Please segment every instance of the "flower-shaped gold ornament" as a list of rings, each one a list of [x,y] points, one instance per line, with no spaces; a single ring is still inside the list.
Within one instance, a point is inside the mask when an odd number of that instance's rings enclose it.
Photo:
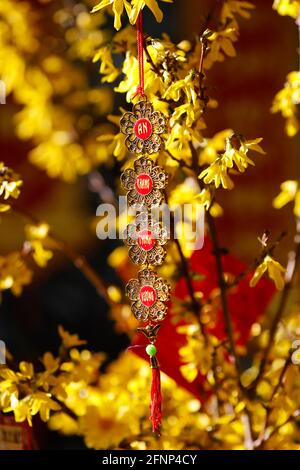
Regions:
[[[129,151],[137,154],[146,153],[151,154],[159,151],[162,144],[161,134],[165,131],[166,126],[165,119],[162,113],[158,111],[153,111],[153,108],[151,104],[144,99],[133,106],[133,112],[126,112],[122,117],[120,121],[120,129],[122,133],[126,135],[125,144]]]
[[[168,237],[168,233],[161,223],[153,221],[148,213],[144,211],[137,215],[135,223],[129,224],[126,228],[124,235],[124,242],[129,248],[129,256],[133,263],[138,264],[142,264],[161,265],[166,254],[165,250],[163,246],[167,241]]]
[[[166,305],[164,304],[169,298],[170,287],[168,283],[158,276],[156,272],[147,268],[138,272],[138,279],[131,279],[126,286],[126,294],[131,301],[131,308],[133,313],[137,320],[146,322],[147,321],[157,322],[161,321],[165,318],[167,311]]]
[[[134,162],[134,169],[126,169],[121,175],[121,183],[123,187],[127,192],[128,204],[134,207],[139,207],[143,206],[150,207],[157,207],[162,201],[164,199],[164,195],[162,191],[167,185],[167,173],[160,167],[154,164],[152,160],[145,157],[141,157]]]

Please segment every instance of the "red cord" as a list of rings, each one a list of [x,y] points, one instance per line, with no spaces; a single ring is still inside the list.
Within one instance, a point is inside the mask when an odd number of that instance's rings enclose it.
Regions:
[[[139,96],[143,97],[145,96],[144,87],[144,52],[143,45],[144,47],[143,40],[143,27],[142,10],[141,10],[138,16],[136,25],[137,33],[137,44],[138,56],[139,78],[139,86],[138,84],[136,95],[141,95]]]

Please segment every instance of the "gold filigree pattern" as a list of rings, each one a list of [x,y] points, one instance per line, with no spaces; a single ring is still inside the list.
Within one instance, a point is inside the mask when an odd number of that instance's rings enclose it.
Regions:
[[[137,319],[145,322],[148,321],[157,322],[161,321],[165,318],[167,311],[167,307],[164,303],[169,299],[170,285],[160,277],[151,269],[146,268],[138,272],[138,279],[131,279],[126,286],[126,294],[131,301],[131,307],[133,313]]]
[[[165,119],[162,113],[158,111],[153,111],[153,108],[151,104],[144,99],[133,106],[133,112],[126,112],[122,117],[120,121],[120,128],[122,133],[126,135],[125,144],[130,152],[139,154],[144,153],[151,154],[159,151],[162,144],[161,134],[165,131],[166,124],[165,123]]]
[[[142,265],[145,264],[158,265],[162,264],[166,254],[163,245],[167,242],[168,234],[167,230],[158,222],[153,222],[147,212],[142,212],[137,215],[135,223],[127,225],[124,235],[125,244],[129,247],[129,256],[133,263]]]
[[[127,191],[128,205],[135,207],[140,207],[145,206],[149,208],[152,207],[156,207],[164,200],[164,195],[162,190],[166,187],[168,178],[166,172],[160,167],[154,164],[152,160],[146,157],[142,157],[134,162],[134,169],[128,169],[123,172],[121,176],[121,181],[122,187]]]

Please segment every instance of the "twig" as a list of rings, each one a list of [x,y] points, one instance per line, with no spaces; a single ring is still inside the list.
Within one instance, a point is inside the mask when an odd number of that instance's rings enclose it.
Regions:
[[[159,76],[161,76],[161,72],[159,68],[155,65],[151,56],[148,50],[146,42],[144,36],[144,49],[147,59],[151,66],[154,72]]]
[[[95,288],[98,294],[110,305],[114,304],[108,295],[107,291],[107,287],[103,279],[99,275],[97,271],[90,265],[85,257],[77,252],[64,241],[60,239],[57,235],[50,231],[48,235],[49,241],[53,241],[55,248],[64,253],[67,258],[72,261],[75,267],[82,272],[82,273],[86,278]],[[18,213],[23,217],[29,221],[34,224],[39,224],[42,222],[27,211],[17,206],[12,206],[12,210]]]
[[[86,278],[94,287],[99,295],[110,305],[114,304],[113,303],[108,295],[107,291],[107,287],[105,282],[88,262],[85,256],[78,253],[71,247],[65,242],[59,239],[55,234],[55,237],[51,231],[49,234],[57,249],[63,253]]]
[[[207,47],[207,40],[203,37],[200,38],[201,46],[201,51],[199,64],[198,68],[199,80],[200,98],[203,99],[203,78],[205,77],[203,71],[204,60],[205,54]]]
[[[271,404],[274,398],[279,390],[283,385],[283,380],[285,375],[288,368],[291,363],[291,355],[290,353],[288,357],[286,360],[282,369],[277,383],[273,390],[272,394],[270,398],[269,403],[266,407],[266,414],[264,424],[262,430],[260,431],[259,438],[256,440],[255,447],[259,449],[265,439],[265,433],[267,428],[268,428],[271,411],[272,411]]]
[[[165,149],[165,151],[170,157],[171,158],[178,163],[179,163],[180,166],[189,170],[189,171],[193,171],[193,168],[187,164],[182,160],[181,160],[176,157],[167,149]]]
[[[65,403],[60,400],[56,397],[52,395],[52,397],[51,398],[58,403],[61,408],[61,410],[57,410],[61,412],[62,412],[66,414],[73,419],[77,421],[78,419],[78,415],[68,407],[65,404]]]
[[[281,241],[286,235],[286,232],[282,232],[271,246],[264,249],[262,251],[259,257],[254,260],[244,271],[237,275],[233,281],[228,283],[227,284],[227,288],[229,289],[234,287],[239,284],[239,282],[245,278],[252,270],[256,268],[262,263],[266,256],[271,256],[278,245]]]
[[[229,340],[230,350],[234,359],[238,375],[240,377],[241,370],[234,337],[234,331],[232,323],[228,305],[227,292],[227,285],[225,280],[223,267],[221,254],[222,252],[219,242],[216,228],[215,223],[213,218],[209,212],[207,212],[206,217],[209,230],[213,246],[213,253],[215,257],[217,270],[218,282],[220,290],[220,295],[225,327],[226,332]]]
[[[221,302],[224,320],[225,328],[229,340],[230,350],[234,360],[239,379],[240,377],[241,370],[237,353],[236,348],[234,336],[234,332],[228,305],[227,292],[227,284],[225,280],[223,267],[221,253],[221,248],[219,243],[217,231],[214,220],[208,210],[206,216],[207,223],[211,238],[213,246],[213,253],[215,257],[216,263],[217,273],[218,279],[218,283],[220,290]],[[192,144],[190,142],[190,147],[192,155],[193,164],[193,168],[196,178],[200,171],[197,154]]]
[[[273,402],[272,401],[282,385],[283,385],[283,380],[288,368],[291,363],[291,356],[290,354],[288,358],[287,358],[283,367],[280,374],[277,385],[275,386],[270,399],[270,402]]]
[[[258,450],[265,448],[264,447],[265,442],[267,442],[279,429],[300,416],[300,409],[297,409],[282,423],[274,428],[271,433],[270,433],[266,436],[264,436],[261,442],[260,441],[256,447],[255,445],[255,449]]]
[[[260,364],[259,370],[258,374],[256,378],[252,383],[249,388],[254,389],[257,385],[261,379],[264,373],[265,369],[275,338],[278,326],[285,311],[290,292],[294,282],[300,258],[300,218],[298,218],[296,222],[296,233],[294,239],[294,247],[293,251],[289,253],[289,259],[287,267],[286,276],[286,280],[281,296],[278,307],[271,325],[270,329],[269,340],[265,350],[264,355]]]
[[[175,235],[174,218],[173,212],[170,210],[171,226],[171,236],[177,248],[178,253],[180,258],[182,270],[185,278],[189,294],[191,300],[192,310],[201,328],[202,333],[204,334],[204,325],[201,320],[200,313],[202,306],[201,302],[196,299],[192,282],[192,279],[189,270],[188,263],[185,257],[183,252],[179,241]],[[165,199],[167,204],[168,199],[166,191],[165,194]]]

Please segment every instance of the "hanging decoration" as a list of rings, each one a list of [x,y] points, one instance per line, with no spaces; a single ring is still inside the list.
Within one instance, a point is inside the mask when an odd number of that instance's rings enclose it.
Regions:
[[[136,154],[138,158],[134,161],[134,169],[126,169],[121,176],[121,183],[127,194],[127,204],[137,210],[135,221],[127,226],[124,239],[126,244],[129,248],[129,256],[132,262],[141,266],[136,279],[131,279],[126,286],[126,295],[130,298],[132,311],[137,320],[141,321],[144,325],[137,329],[144,334],[149,342],[146,348],[152,370],[150,416],[153,432],[159,434],[160,430],[162,413],[161,408],[162,401],[160,379],[160,371],[155,344],[160,327],[160,323],[165,317],[167,313],[166,303],[169,299],[170,289],[168,283],[157,274],[154,268],[162,263],[166,254],[164,247],[167,241],[168,233],[161,223],[153,220],[151,210],[159,206],[163,201],[168,178],[166,172],[148,157],[153,153],[158,152],[162,145],[161,134],[165,132],[166,126],[165,118],[162,113],[153,110],[152,104],[148,102],[144,89],[144,59],[142,17],[141,11],[137,21],[137,36],[139,75],[139,83],[135,97],[139,95],[139,101],[133,105],[133,110],[124,114],[120,121],[121,132],[126,135],[125,143],[129,152]]]

